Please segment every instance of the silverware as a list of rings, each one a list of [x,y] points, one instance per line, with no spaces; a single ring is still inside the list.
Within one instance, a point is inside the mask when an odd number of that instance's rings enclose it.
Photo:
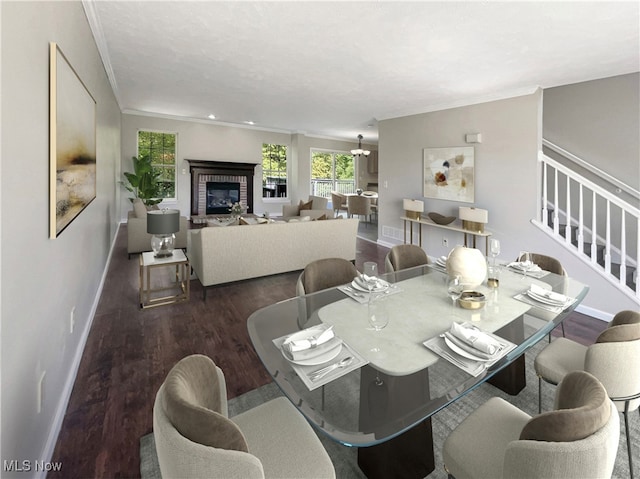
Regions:
[[[365,298],[365,297],[363,294],[359,293],[351,287],[350,286],[346,286],[343,288],[351,293],[351,295],[352,295],[356,297]]]
[[[330,365],[309,373],[308,377],[311,381],[315,381],[320,379],[333,370],[345,367],[351,364],[354,358],[350,356]]]

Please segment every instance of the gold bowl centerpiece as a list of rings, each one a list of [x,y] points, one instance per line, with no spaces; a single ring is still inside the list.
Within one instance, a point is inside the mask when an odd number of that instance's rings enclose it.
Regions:
[[[487,300],[485,295],[483,293],[476,291],[471,291],[467,290],[462,292],[459,301],[460,306],[465,309],[480,309],[485,306]]]

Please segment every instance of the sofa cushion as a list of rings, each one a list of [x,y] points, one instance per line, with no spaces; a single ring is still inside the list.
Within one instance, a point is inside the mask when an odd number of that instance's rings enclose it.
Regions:
[[[603,385],[592,375],[583,371],[575,371],[566,375],[558,387],[556,401],[558,410],[541,414],[528,421],[520,435],[520,440],[532,440],[554,442],[566,442],[580,440],[593,434],[604,426],[608,422],[611,412],[610,402]]]
[[[211,359],[202,355],[196,355],[185,358],[177,363],[168,374],[163,387],[163,401],[165,412],[169,420],[180,434],[192,441],[204,445],[218,448],[248,452],[246,440],[237,425],[218,412],[221,408],[219,396],[215,392],[221,387],[215,365]]]
[[[137,218],[145,219],[147,216],[147,209],[143,202],[140,198],[135,198],[133,202],[133,207],[135,214]]]

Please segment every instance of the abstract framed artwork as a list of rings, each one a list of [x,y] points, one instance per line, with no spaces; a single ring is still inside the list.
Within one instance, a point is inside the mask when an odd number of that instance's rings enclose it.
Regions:
[[[50,219],[50,238],[55,238],[96,198],[96,101],[68,61],[56,43],[51,42],[50,47]]]
[[[474,178],[475,174],[474,153],[474,147],[449,147],[445,148],[424,148],[423,153],[424,182],[423,191],[424,197],[470,203],[474,203]]]

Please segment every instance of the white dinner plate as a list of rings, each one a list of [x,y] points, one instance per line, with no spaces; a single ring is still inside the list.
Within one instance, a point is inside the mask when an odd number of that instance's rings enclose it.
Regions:
[[[477,361],[491,361],[491,359],[482,358],[474,355],[461,348],[456,345],[450,340],[445,336],[444,340],[446,344],[451,350],[464,357]]]
[[[537,294],[531,291],[527,291],[527,295],[536,301],[552,306],[564,306],[566,302],[567,301],[559,301],[540,295]]]
[[[380,280],[380,281],[376,287],[372,289],[372,292],[382,292],[388,289],[390,284],[385,281]],[[369,292],[369,289],[365,286],[361,285],[358,281],[354,279],[351,284],[351,286],[355,289],[359,291],[365,292]]]
[[[341,351],[342,347],[342,341],[338,340],[336,346],[317,356],[310,358],[302,360],[295,360],[290,358],[287,354],[284,349],[281,349],[282,354],[286,359],[292,363],[299,365],[306,366],[319,365],[330,361],[339,355]]]

